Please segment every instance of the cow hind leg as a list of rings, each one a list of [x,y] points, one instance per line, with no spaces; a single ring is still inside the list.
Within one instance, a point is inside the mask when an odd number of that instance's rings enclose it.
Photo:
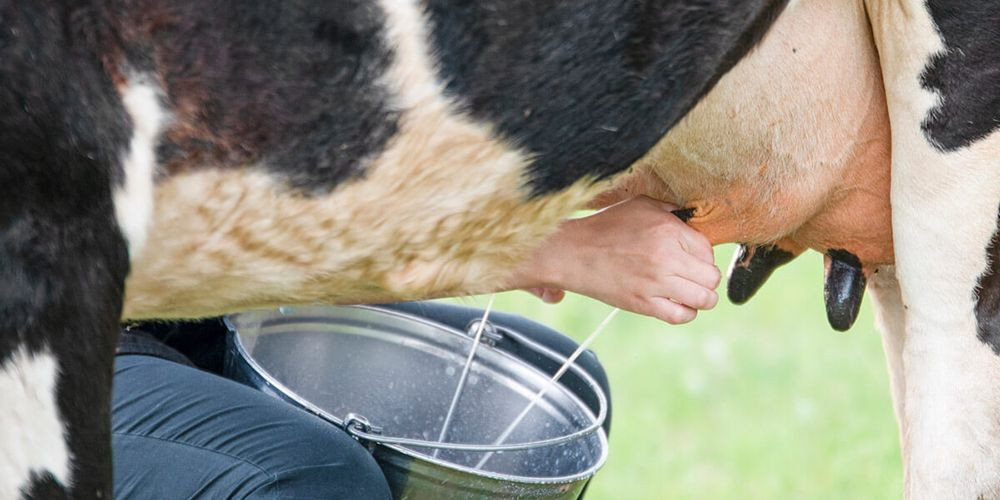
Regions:
[[[0,298],[0,441],[0,498],[111,498],[110,400],[113,357],[123,296],[123,285],[128,266],[126,243],[118,230],[109,196],[103,202],[97,199],[91,207],[65,207],[67,212],[82,209],[83,213],[52,213],[55,207],[33,206],[0,216]]]
[[[1000,493],[1000,392],[1000,358],[980,336],[980,323],[975,313],[980,279],[987,270],[986,250],[995,229],[996,206],[1000,198],[1000,177],[988,171],[995,168],[988,163],[965,164],[941,153],[918,159],[903,152],[893,162],[893,224],[901,305],[905,312],[905,332],[901,340],[896,332],[888,332],[892,349],[900,349],[902,401],[895,403],[901,417],[907,493],[910,498],[996,498]],[[946,186],[935,183],[944,176],[950,177]],[[978,183],[990,184],[992,189],[975,189]]]
[[[905,315],[898,283],[893,265],[877,268],[869,282],[867,288],[875,312],[876,322],[881,333],[884,352],[888,371],[894,411],[898,423],[901,443],[905,434],[905,379],[903,371],[902,356],[905,337]]]
[[[0,194],[0,498],[111,498],[110,397],[114,350],[129,263],[127,236],[137,247],[148,212],[140,203],[150,195],[155,128],[135,111],[150,108],[133,104],[152,100],[150,91],[133,92],[142,85],[116,85],[105,66],[115,51],[103,46],[114,37],[105,35],[105,8],[90,3],[70,6],[59,2],[0,2],[4,36],[0,36]]]
[[[1000,19],[1000,6],[993,2],[921,0],[869,0],[868,7],[883,69],[892,133],[892,218],[897,272],[905,318],[905,332],[900,351],[902,378],[902,419],[906,493],[909,498],[996,498],[1000,491],[1000,358],[982,338],[976,311],[980,281],[988,269],[987,250],[996,228],[996,212],[1000,197],[1000,135],[996,130],[1000,113],[995,101],[1000,47],[1000,37],[994,32],[995,22]]]

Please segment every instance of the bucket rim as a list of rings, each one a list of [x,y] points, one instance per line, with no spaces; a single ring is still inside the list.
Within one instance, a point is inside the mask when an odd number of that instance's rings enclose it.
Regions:
[[[239,328],[251,326],[239,323],[240,318],[256,314],[277,312],[283,315],[291,315],[285,311],[327,311],[338,308],[360,309],[420,323],[465,338],[469,338],[462,332],[449,326],[415,315],[371,305],[309,305],[305,306],[284,306],[276,308],[260,308],[224,316],[223,320],[233,340],[233,344],[243,362],[268,384],[280,392],[282,396],[322,419],[331,423],[363,443],[372,443],[414,459],[488,479],[538,485],[551,484],[568,484],[593,477],[606,463],[609,452],[607,436],[602,426],[607,415],[607,396],[596,381],[575,363],[570,366],[570,370],[583,379],[598,399],[599,411],[597,416],[585,403],[579,406],[591,418],[591,424],[585,428],[566,435],[533,442],[498,445],[487,445],[471,443],[441,443],[384,436],[368,433],[355,427],[346,427],[344,420],[319,407],[280,382],[258,363],[243,344]],[[537,477],[506,474],[465,466],[416,451],[406,446],[390,441],[401,440],[405,442],[418,441],[422,443],[409,445],[424,448],[452,449],[476,453],[500,453],[560,445],[589,436],[596,433],[600,450],[599,455],[592,465],[579,472],[565,476]],[[506,330],[520,341],[528,344],[542,354],[559,363],[565,362],[567,358],[514,331]],[[540,370],[507,352],[488,345],[479,347],[491,349],[498,355],[511,359],[535,371]]]

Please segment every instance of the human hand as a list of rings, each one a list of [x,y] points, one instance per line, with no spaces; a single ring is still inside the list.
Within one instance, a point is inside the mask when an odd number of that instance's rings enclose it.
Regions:
[[[698,311],[716,306],[719,297],[714,290],[722,276],[715,264],[711,245],[705,237],[685,224],[670,212],[678,207],[645,197],[637,197],[610,207],[589,217],[567,221],[556,235],[551,238],[516,275],[515,282],[549,302],[557,302],[563,298],[562,290],[574,291],[630,311],[654,317],[672,324],[686,323],[694,319]]]
[[[537,287],[525,288],[525,291],[537,296],[544,302],[550,304],[555,304],[561,302],[565,297],[565,291],[559,288]]]

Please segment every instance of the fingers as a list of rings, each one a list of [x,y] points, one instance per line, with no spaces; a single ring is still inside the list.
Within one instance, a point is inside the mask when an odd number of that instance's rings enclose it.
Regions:
[[[656,204],[664,211],[682,223],[677,229],[679,236],[678,240],[684,250],[696,257],[706,262],[714,263],[714,254],[710,240],[705,235],[686,224],[686,219],[682,218],[681,213],[686,211],[675,205],[645,197],[640,198]]]
[[[635,312],[653,317],[674,325],[688,323],[696,318],[698,310],[707,310],[716,306],[719,299],[718,294],[713,290],[679,277],[671,277],[664,282],[665,292],[662,296],[650,297],[644,301],[645,305],[637,308]]]
[[[559,233],[560,239],[551,246],[562,250],[550,252],[551,258],[543,260],[544,270],[528,276],[545,275],[544,286],[528,290],[548,303],[558,302],[564,298],[563,289],[575,291],[629,311],[654,317],[672,324],[685,323],[694,319],[698,311],[714,307],[719,299],[715,289],[721,281],[721,273],[714,263],[714,254],[709,240],[672,213],[676,206],[643,196],[639,196],[607,208],[596,214],[566,223]]]
[[[547,288],[542,291],[541,299],[546,303],[551,304],[556,304],[560,302],[564,299],[565,295],[565,291],[560,289]]]
[[[695,319],[697,315],[697,311],[691,308],[667,299],[659,297],[655,297],[647,303],[647,307],[634,312],[653,317],[673,325],[678,325],[690,322]]]
[[[538,297],[546,303],[551,304],[555,304],[561,302],[565,296],[565,291],[555,288],[531,287],[524,290]]]
[[[714,253],[711,244],[705,235],[686,225],[680,232],[679,242],[684,250],[696,258],[709,263],[714,263]]]
[[[703,288],[713,290],[720,284],[722,275],[720,269],[711,263],[692,257],[682,258],[674,266],[676,269],[675,275],[685,279]]]
[[[711,243],[705,235],[686,224],[684,220],[676,214],[681,211],[677,205],[675,205],[643,196],[635,199],[654,204],[664,211],[668,213],[670,218],[675,218],[677,222],[681,222],[675,228],[678,233],[678,240],[684,250],[697,258],[710,263],[714,263],[714,254]]]
[[[652,298],[668,298],[672,301],[693,309],[704,310],[710,309],[717,305],[719,297],[715,290],[704,287],[698,284],[680,277],[674,277],[666,278],[661,286],[663,291],[655,294]]]

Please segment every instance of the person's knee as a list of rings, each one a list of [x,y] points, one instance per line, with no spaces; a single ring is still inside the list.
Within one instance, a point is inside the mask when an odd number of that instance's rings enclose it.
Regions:
[[[323,432],[310,437],[308,448],[282,450],[297,459],[278,470],[268,470],[274,481],[266,487],[256,491],[252,498],[280,498],[284,499],[309,498],[390,499],[391,495],[385,476],[372,455],[360,444],[345,434],[331,428],[332,432]]]

